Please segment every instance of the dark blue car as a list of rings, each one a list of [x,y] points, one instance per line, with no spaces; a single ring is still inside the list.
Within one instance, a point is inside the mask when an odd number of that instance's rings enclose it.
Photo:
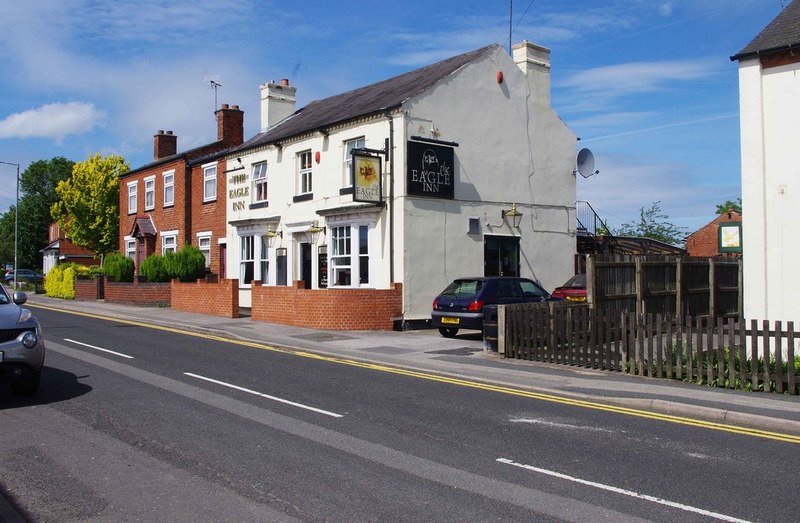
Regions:
[[[550,294],[532,280],[518,277],[473,277],[456,279],[433,301],[432,323],[444,337],[454,337],[460,329],[483,330],[484,306],[489,305],[548,301],[552,299]]]

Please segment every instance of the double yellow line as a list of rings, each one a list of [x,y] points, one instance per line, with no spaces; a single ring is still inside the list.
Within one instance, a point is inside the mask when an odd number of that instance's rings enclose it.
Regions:
[[[110,317],[30,303],[29,306],[48,310],[164,331],[280,353],[398,375],[486,391],[608,412],[707,429],[796,444],[800,444],[800,436],[689,418],[643,410],[576,399],[458,378],[338,357],[314,353],[298,349],[276,347],[262,343],[235,339],[177,328],[155,325],[138,321]]]

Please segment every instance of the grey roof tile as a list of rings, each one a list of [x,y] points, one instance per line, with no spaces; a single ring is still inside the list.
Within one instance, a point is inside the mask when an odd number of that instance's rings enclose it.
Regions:
[[[323,129],[329,126],[356,118],[378,113],[398,107],[409,98],[422,92],[498,45],[494,44],[441,61],[380,82],[327,98],[312,102],[298,110],[285,120],[265,132],[261,132],[240,146],[237,150],[243,150],[267,144],[273,144],[285,139],[305,133]]]
[[[738,53],[730,58],[732,60],[738,60],[767,52],[785,49],[800,45],[800,1],[794,0],[781,11],[753,40]]]

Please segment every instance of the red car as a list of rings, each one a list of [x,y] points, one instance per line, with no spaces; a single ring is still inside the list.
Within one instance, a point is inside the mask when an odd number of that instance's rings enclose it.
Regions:
[[[552,296],[565,299],[571,302],[587,302],[586,278],[586,274],[577,274],[569,279],[564,284],[553,291]]]

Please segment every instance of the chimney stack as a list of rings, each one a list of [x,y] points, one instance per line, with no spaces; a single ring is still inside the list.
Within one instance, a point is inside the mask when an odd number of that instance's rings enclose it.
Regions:
[[[513,60],[526,76],[533,92],[538,101],[546,105],[550,105],[550,49],[523,40],[523,42],[513,45]]]
[[[154,135],[154,160],[158,160],[162,158],[174,155],[177,153],[177,136],[171,131],[158,130],[156,135]]]
[[[296,97],[296,88],[289,85],[289,79],[282,79],[278,85],[273,81],[260,85],[261,99],[261,132],[265,131],[279,122],[293,114],[295,111]]]
[[[244,136],[244,125],[243,114],[238,105],[234,105],[222,104],[221,108],[216,111],[217,125],[217,141],[221,141],[230,146],[242,145]]]

